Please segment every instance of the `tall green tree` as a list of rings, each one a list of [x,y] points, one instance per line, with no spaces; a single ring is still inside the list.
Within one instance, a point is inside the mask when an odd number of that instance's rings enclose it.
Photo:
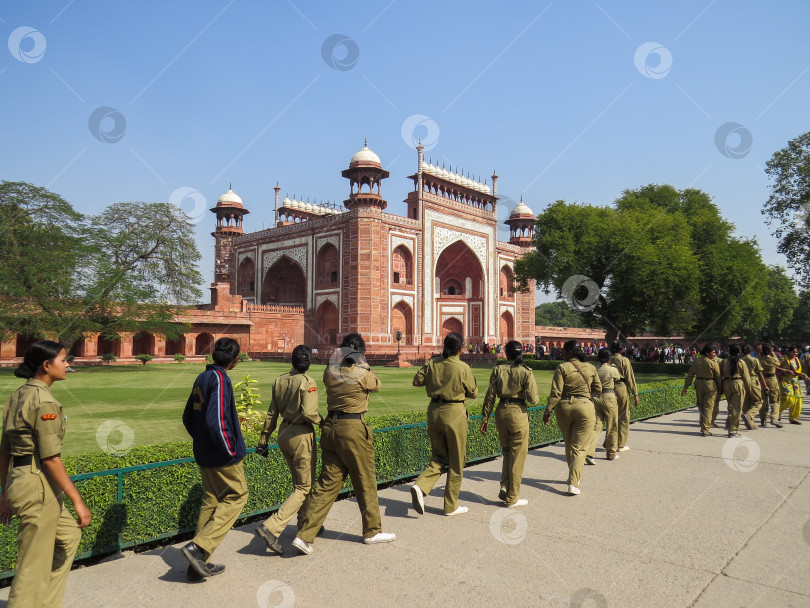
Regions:
[[[97,216],[88,218],[77,212],[61,197],[42,188],[19,182],[1,182],[0,187],[0,213],[11,219],[0,227],[0,327],[6,336],[16,333],[37,337],[56,335],[69,345],[85,332],[99,332],[109,335],[121,331],[150,331],[174,338],[182,334],[184,327],[173,321],[181,305],[197,302],[201,294],[198,286],[201,278],[196,266],[200,256],[193,238],[193,228],[182,210],[167,203],[115,203]]]
[[[773,181],[770,187],[771,193],[762,211],[778,242],[778,251],[786,256],[789,269],[795,272],[804,287],[810,286],[810,131],[788,142],[787,146],[776,152],[766,164],[766,172]]]
[[[581,328],[588,327],[588,325],[577,311],[564,302],[546,302],[535,307],[535,325],[558,327],[570,327]]]
[[[732,237],[733,225],[724,219],[707,194],[693,189],[679,191],[669,185],[649,185],[638,189],[625,191],[610,207],[597,207],[556,201],[537,217],[535,233],[535,249],[516,264],[516,277],[524,284],[532,277],[547,294],[552,290],[571,301],[571,293],[563,293],[567,280],[574,275],[587,276],[599,289],[598,299],[589,300],[583,317],[599,319],[610,338],[618,333],[627,336],[646,330],[665,335],[681,333],[703,340],[725,338],[739,330],[744,320],[752,326],[764,326],[766,314],[763,301],[768,269],[762,262],[755,242]],[[574,295],[574,302],[582,301],[582,295]]]

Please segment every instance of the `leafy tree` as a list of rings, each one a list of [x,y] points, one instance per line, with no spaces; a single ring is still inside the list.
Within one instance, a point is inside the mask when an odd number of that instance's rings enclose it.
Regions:
[[[781,337],[785,341],[791,341],[796,344],[803,344],[810,343],[810,290],[804,290],[799,294],[797,306],[794,310],[792,318],[788,325],[783,331]]]
[[[645,329],[664,335],[680,333],[706,340],[726,337],[739,330],[744,320],[759,331],[767,318],[763,298],[768,270],[762,262],[755,242],[732,237],[733,225],[722,217],[708,195],[698,190],[689,189],[681,191],[666,185],[650,185],[634,190],[628,190],[608,208],[556,201],[537,217],[535,232],[535,249],[516,264],[516,275],[523,286],[532,277],[547,294],[552,290],[571,301],[583,301],[582,293],[562,293],[567,280],[574,275],[588,276],[598,291],[598,299],[589,300],[583,318],[599,320],[610,338],[620,333],[627,337]]]
[[[90,219],[77,212],[63,198],[45,189],[21,182],[0,182],[0,211],[4,220],[0,226],[0,336],[6,338],[16,333],[37,337],[56,335],[69,346],[85,332],[98,332],[107,335],[120,331],[147,331],[164,334],[171,340],[184,332],[184,326],[173,321],[179,311],[178,306],[196,301],[201,295],[199,288],[200,276],[196,268],[199,258],[190,223],[181,210],[166,203],[115,203],[97,216]]]
[[[766,164],[766,173],[772,178],[771,193],[762,211],[768,224],[773,228],[773,234],[778,240],[778,251],[787,256],[789,268],[795,272],[805,287],[810,283],[810,131],[788,142],[786,147],[776,152]]]
[[[564,302],[547,302],[536,306],[535,313],[535,324],[538,325],[558,327],[574,327],[579,328],[588,326],[579,313]]]

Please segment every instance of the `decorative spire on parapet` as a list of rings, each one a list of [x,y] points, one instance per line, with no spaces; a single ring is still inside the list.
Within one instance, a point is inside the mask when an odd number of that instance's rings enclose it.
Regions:
[[[241,198],[232,189],[232,184],[229,184],[229,190],[218,198],[217,205],[209,210],[216,215],[216,230],[211,233],[215,240],[215,282],[229,282],[233,273],[232,260],[233,237],[243,234],[243,216],[250,213],[244,206]]]
[[[274,225],[278,226],[279,214],[279,204],[280,188],[277,181],[274,189],[275,193],[274,198]]]
[[[369,149],[366,140],[363,148],[351,157],[349,168],[342,171],[342,176],[350,180],[350,197],[344,201],[345,207],[349,209],[371,207],[382,209],[387,208],[387,202],[381,197],[381,181],[389,177],[390,173],[382,168],[379,156]]]
[[[510,227],[510,243],[523,247],[531,247],[533,244],[533,234],[535,219],[533,211],[524,203],[521,195],[520,201],[511,212],[509,218],[503,222]],[[496,175],[493,179],[497,179]]]

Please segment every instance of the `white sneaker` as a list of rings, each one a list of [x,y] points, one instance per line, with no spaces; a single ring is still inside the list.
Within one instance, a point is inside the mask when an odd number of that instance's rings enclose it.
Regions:
[[[581,493],[579,488],[575,486],[569,484],[568,489],[568,493],[571,495],[578,495]]]
[[[412,485],[411,488],[412,505],[415,511],[419,514],[424,514],[424,494],[422,490],[416,485]]]
[[[313,551],[313,545],[303,540],[296,536],[292,542],[292,546],[297,549],[301,553],[307,555],[311,555]]]
[[[468,507],[464,506],[459,506],[455,511],[451,512],[445,512],[446,517],[447,516],[453,516],[463,514],[467,512],[468,511]]]
[[[510,505],[507,505],[507,508],[517,508],[525,506],[529,503],[527,499],[520,498],[522,499],[519,499],[514,503]]]
[[[618,449],[619,452],[629,451],[630,449],[630,447],[628,446],[624,446]]]
[[[364,544],[375,544],[391,542],[396,539],[396,535],[392,533],[379,532],[374,537],[364,538]]]

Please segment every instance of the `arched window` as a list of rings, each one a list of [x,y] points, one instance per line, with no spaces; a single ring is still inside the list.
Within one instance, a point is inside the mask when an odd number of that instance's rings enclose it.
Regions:
[[[237,292],[240,295],[247,298],[251,298],[255,296],[255,263],[251,257],[245,257],[239,265],[237,277],[238,277]]]
[[[502,298],[512,298],[514,295],[514,275],[510,267],[505,265],[500,269],[499,284],[499,296]]]
[[[316,264],[316,271],[317,283],[319,286],[330,285],[337,285],[339,281],[339,256],[337,248],[329,242],[321,247],[318,253]]]
[[[392,254],[391,266],[392,268],[392,283],[398,285],[413,285],[413,261],[410,251],[405,247],[401,245],[395,248]]]
[[[305,304],[307,292],[306,278],[300,266],[285,256],[276,261],[268,270],[263,281],[261,303],[266,304],[291,305],[301,306]]]

